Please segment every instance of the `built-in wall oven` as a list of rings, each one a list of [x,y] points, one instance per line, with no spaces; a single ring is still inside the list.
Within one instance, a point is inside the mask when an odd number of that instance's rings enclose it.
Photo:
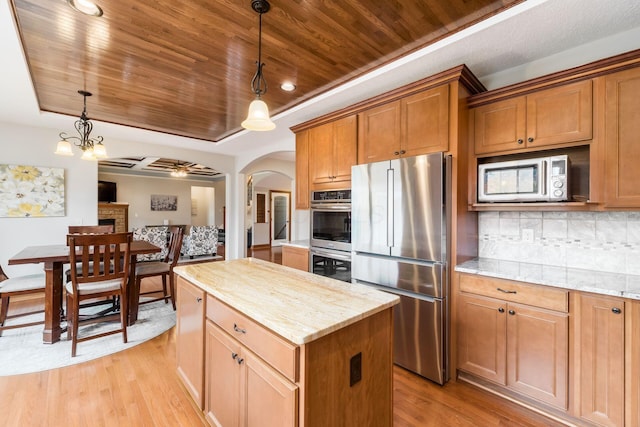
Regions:
[[[311,195],[310,224],[311,230],[310,237],[310,272],[349,282],[351,281],[351,189],[338,190],[313,191]]]
[[[312,248],[310,250],[310,267],[309,271],[316,274],[347,282],[351,282],[351,253],[344,251],[331,250],[320,248]]]

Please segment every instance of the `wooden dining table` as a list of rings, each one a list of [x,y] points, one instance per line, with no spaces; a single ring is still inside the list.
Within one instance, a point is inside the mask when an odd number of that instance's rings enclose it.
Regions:
[[[63,315],[62,307],[63,265],[70,263],[70,253],[68,245],[39,245],[26,247],[8,260],[8,265],[31,264],[38,264],[43,263],[46,278],[44,311],[45,317],[43,336],[43,343],[54,343],[60,340],[60,336],[63,331],[61,327],[61,319]],[[129,249],[131,254],[128,296],[129,300],[128,309],[128,325],[134,324],[137,320],[139,301],[139,289],[136,288],[135,271],[137,255],[161,252],[161,248],[146,241],[133,240]]]

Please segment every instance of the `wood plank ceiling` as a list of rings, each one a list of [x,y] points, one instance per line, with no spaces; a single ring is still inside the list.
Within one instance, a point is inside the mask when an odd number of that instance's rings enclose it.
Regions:
[[[82,110],[82,97],[76,92],[81,89],[94,93],[87,101],[88,116],[92,119],[216,142],[238,131],[253,97],[249,84],[256,69],[258,33],[258,14],[251,9],[251,0],[209,0],[97,1],[104,11],[103,17],[89,17],[75,11],[63,0],[11,0],[14,15],[39,104],[41,110],[78,117]],[[262,59],[269,89],[264,97],[273,115],[472,24],[524,0],[271,0],[271,10],[263,16]],[[297,86],[295,92],[285,92],[278,87],[287,80]]]

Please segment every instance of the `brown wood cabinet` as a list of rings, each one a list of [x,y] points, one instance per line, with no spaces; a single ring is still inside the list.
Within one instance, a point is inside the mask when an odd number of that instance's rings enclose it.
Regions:
[[[295,345],[246,315],[227,305],[210,294],[205,292],[205,302],[201,301],[202,289],[180,278],[178,288],[178,369],[180,376],[210,423],[215,426],[321,426],[330,425],[387,427],[392,425],[392,361],[393,313],[391,307],[301,345]],[[354,357],[360,358],[358,365],[354,365]],[[361,367],[355,374],[353,366]]]
[[[199,408],[203,409],[204,349],[204,334],[205,292],[178,276],[177,281],[177,295],[176,302],[177,316],[176,339],[176,349],[177,371],[185,386]]]
[[[606,207],[623,207],[636,208],[640,207],[640,167],[640,144],[637,139],[640,134],[640,121],[638,113],[640,109],[640,68],[634,68],[606,76],[605,81],[606,88],[605,115],[605,190],[604,195]]]
[[[447,151],[449,147],[449,84],[444,84],[364,111],[359,114],[358,139],[358,163],[361,164],[391,159],[399,157],[407,157],[434,152]]]
[[[310,205],[309,172],[309,132],[307,129],[296,134],[296,194],[296,201],[295,203],[296,209],[309,209]]]
[[[535,150],[539,148],[552,148],[567,143],[591,140],[593,133],[592,80],[586,80],[534,92],[527,95],[496,101],[473,109],[475,155],[482,155],[523,150]]]
[[[356,164],[357,136],[357,117],[353,115],[308,129],[309,161],[309,181],[311,189],[318,188],[326,189],[331,188],[350,188],[351,167]]]
[[[207,369],[205,414],[208,421],[214,426],[253,426],[253,425],[281,427],[297,425],[298,388],[266,363],[211,321],[207,321],[206,352]]]
[[[462,292],[458,300],[458,368],[526,396],[564,410],[568,407],[568,355],[569,335],[567,305],[567,292],[545,287],[538,287],[517,282],[466,275],[460,275],[460,288]],[[494,298],[497,294],[505,295],[500,299]]]
[[[310,261],[309,256],[309,249],[300,247],[296,247],[287,245],[282,245],[282,265],[298,269],[304,271],[309,271],[309,265]]]
[[[625,301],[619,298],[581,293],[576,293],[571,296],[577,309],[575,323],[575,355],[574,359],[576,388],[575,415],[597,425],[608,426],[625,426]]]

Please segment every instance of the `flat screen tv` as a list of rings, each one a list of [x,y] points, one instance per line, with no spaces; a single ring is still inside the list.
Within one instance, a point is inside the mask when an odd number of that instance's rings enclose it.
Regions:
[[[98,181],[98,202],[109,203],[115,203],[117,200],[117,191],[115,182],[102,181]]]

